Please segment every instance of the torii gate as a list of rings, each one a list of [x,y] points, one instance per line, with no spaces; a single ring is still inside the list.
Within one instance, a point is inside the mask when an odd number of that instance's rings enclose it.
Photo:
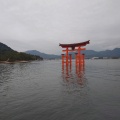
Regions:
[[[81,54],[81,50],[87,50],[84,48],[80,48],[84,46],[85,46],[90,43],[90,40],[87,41],[79,43],[67,44],[59,44],[59,47],[60,45],[63,49],[64,48],[66,49],[61,51],[64,52],[66,52],[66,54],[62,54],[62,64],[63,66],[65,62],[67,66],[69,63],[71,66],[72,61],[72,57],[71,54],[67,54],[70,52],[74,51],[78,52],[76,54],[76,65],[79,64],[79,65],[84,64],[84,54]]]

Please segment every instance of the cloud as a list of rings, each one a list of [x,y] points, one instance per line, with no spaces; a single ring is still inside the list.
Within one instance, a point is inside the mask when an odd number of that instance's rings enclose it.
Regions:
[[[36,49],[43,52],[49,53],[60,54],[61,50],[58,45],[61,43],[69,43],[82,42],[91,39],[91,44],[87,46],[87,49],[101,50],[106,49],[112,49],[115,47],[120,47],[119,41],[120,39],[120,14],[119,16],[120,6],[119,8],[120,1],[118,0],[81,0],[25,0],[0,0],[0,38],[1,42],[5,43],[17,50],[22,51],[30,49]]]

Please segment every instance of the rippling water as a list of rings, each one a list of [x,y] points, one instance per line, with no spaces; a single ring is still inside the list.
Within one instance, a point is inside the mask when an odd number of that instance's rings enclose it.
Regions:
[[[86,60],[86,64],[85,67],[75,67],[73,62],[72,68],[68,67],[61,67],[61,61],[57,60],[52,60],[50,61],[45,61],[25,63],[9,64],[0,64],[0,120],[119,120],[120,118],[120,60]]]

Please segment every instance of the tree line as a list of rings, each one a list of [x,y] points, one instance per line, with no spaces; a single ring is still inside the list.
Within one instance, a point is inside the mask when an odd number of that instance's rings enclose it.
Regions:
[[[0,50],[0,61],[6,61],[10,62],[19,61],[23,61],[36,60],[42,60],[44,59],[39,56],[33,55],[32,55],[21,52],[14,51],[10,50],[11,51],[6,50],[2,50],[1,52]]]

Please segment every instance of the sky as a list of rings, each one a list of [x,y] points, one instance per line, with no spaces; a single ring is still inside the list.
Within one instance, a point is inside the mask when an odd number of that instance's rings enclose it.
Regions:
[[[76,43],[85,41],[90,40],[90,44],[86,45],[86,49],[91,50],[101,51],[106,50],[111,50],[115,48],[120,48],[120,0],[0,0],[0,42],[1,42],[20,52],[23,52],[29,50],[38,50],[38,51],[50,54],[61,54],[62,49],[59,45],[59,43],[64,44]]]

